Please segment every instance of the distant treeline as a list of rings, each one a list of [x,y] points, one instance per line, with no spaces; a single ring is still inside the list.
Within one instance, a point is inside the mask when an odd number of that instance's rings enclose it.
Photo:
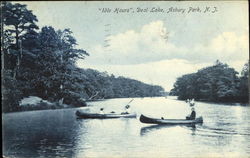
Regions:
[[[178,96],[178,99],[183,100],[193,98],[200,100],[216,102],[240,102],[245,103],[249,101],[249,91],[248,87],[249,73],[249,63],[245,64],[240,75],[232,68],[231,68],[226,64],[224,64],[217,60],[215,65],[208,67],[202,69],[195,73],[184,75],[178,78],[174,85],[174,88],[171,90],[170,95],[174,95]]]
[[[76,106],[84,106],[86,100],[125,97],[137,97],[160,96],[164,90],[162,87],[149,85],[135,80],[122,77],[116,77],[107,73],[89,69],[82,69],[75,66],[76,60],[83,59],[89,55],[86,51],[76,48],[77,43],[70,29],[56,30],[50,26],[44,26],[40,31],[36,24],[37,20],[36,16],[22,4],[6,2],[1,2],[2,16],[1,31],[2,51],[2,77],[2,99],[3,111],[7,112],[19,110],[19,101],[23,98],[29,96],[37,96],[49,101],[54,102],[62,101],[65,104]]]

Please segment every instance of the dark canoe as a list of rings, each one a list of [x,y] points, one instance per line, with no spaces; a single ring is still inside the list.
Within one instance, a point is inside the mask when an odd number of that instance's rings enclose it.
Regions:
[[[203,118],[201,117],[199,117],[194,120],[178,119],[159,119],[147,117],[143,115],[140,116],[140,121],[143,123],[154,124],[158,124],[173,125],[183,125],[190,124],[203,123]]]
[[[136,118],[136,113],[122,114],[103,114],[93,113],[89,113],[78,111],[76,111],[76,115],[78,118],[93,119],[101,119],[116,118]]]

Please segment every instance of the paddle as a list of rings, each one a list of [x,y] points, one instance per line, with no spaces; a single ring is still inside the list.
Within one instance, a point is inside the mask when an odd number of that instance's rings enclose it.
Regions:
[[[131,106],[129,104],[135,99],[130,100],[128,103],[127,103],[125,107],[126,111],[127,112],[123,112],[120,114],[129,114],[131,112],[128,112],[128,108]]]
[[[133,99],[129,101],[126,105],[130,104],[134,99]]]
[[[135,99],[133,99],[131,100],[126,104],[125,108],[127,109],[131,106],[129,104]],[[128,112],[127,111],[127,113],[128,113]]]

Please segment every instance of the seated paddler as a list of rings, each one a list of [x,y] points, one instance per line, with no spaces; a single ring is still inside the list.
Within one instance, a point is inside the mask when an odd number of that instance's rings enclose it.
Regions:
[[[122,114],[127,114],[131,113],[130,106],[131,105],[126,105],[125,108],[125,112],[120,113]]]
[[[100,108],[100,110],[99,114],[106,114],[104,112],[104,108]]]
[[[193,107],[195,105],[195,101],[194,98],[189,101],[190,107]]]
[[[125,108],[125,110],[127,114],[131,113],[130,105],[126,105]]]
[[[190,115],[185,118],[188,120],[195,120],[196,116],[195,108],[193,107],[192,106],[191,111],[192,111]]]

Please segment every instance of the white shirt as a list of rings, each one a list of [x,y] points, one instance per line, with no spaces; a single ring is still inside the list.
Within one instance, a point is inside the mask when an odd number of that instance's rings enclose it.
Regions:
[[[196,103],[195,102],[193,98],[190,102],[192,104]]]
[[[129,113],[131,112],[131,109],[129,108],[127,109],[126,107],[126,112]]]

